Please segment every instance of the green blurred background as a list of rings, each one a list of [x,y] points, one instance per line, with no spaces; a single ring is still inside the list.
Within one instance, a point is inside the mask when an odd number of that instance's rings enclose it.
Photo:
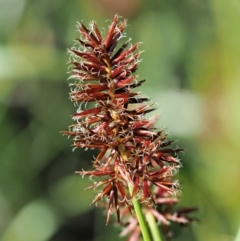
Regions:
[[[105,19],[111,19],[116,12],[129,19],[128,35],[134,42],[142,41],[143,59],[138,72],[140,79],[146,78],[147,82],[141,89],[142,93],[158,103],[158,109],[155,113],[160,115],[157,127],[165,127],[173,137],[178,140],[177,145],[187,149],[183,157],[183,167],[178,175],[182,188],[181,206],[198,205],[200,210],[196,215],[200,221],[189,228],[180,229],[174,226],[175,233],[174,240],[203,241],[235,241],[240,223],[240,109],[240,0],[147,0],[51,0],[0,0],[0,190],[0,241],[87,241],[122,240],[118,236],[120,230],[111,225],[105,226],[105,218],[101,210],[89,206],[94,194],[83,189],[90,184],[88,177],[84,179],[73,173],[77,170],[90,168],[92,157],[96,152],[79,150],[72,152],[69,140],[58,132],[67,129],[72,122],[70,115],[76,111],[68,99],[67,68],[67,49],[73,45],[73,41],[78,35],[75,22],[82,19],[86,23],[94,19],[98,24],[106,29],[109,24]]]

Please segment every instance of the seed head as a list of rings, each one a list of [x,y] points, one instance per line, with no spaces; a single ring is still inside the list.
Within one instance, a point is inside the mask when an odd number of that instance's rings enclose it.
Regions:
[[[156,211],[159,199],[154,190],[159,189],[158,193],[171,196],[176,194],[179,189],[178,183],[172,177],[182,165],[176,155],[184,149],[170,147],[174,141],[168,139],[163,129],[158,130],[154,128],[155,119],[149,119],[146,115],[155,109],[149,99],[141,96],[135,89],[143,84],[146,80],[139,80],[135,74],[140,62],[141,51],[138,50],[140,43],[132,44],[130,38],[118,48],[119,40],[125,36],[124,30],[128,22],[115,15],[104,38],[101,32],[94,22],[91,22],[87,28],[82,22],[77,25],[80,36],[76,41],[78,46],[69,50],[71,61],[71,82],[70,100],[78,107],[77,111],[73,116],[74,124],[70,125],[69,130],[62,133],[72,138],[74,148],[91,148],[100,150],[97,156],[93,161],[93,170],[87,171],[77,171],[80,175],[99,177],[99,181],[93,183],[89,188],[100,190],[91,204],[107,200],[107,224],[111,213],[116,212],[118,222],[121,222],[121,217],[125,212],[132,213],[132,197],[136,198],[146,207]],[[130,194],[127,186],[131,185],[133,190]]]

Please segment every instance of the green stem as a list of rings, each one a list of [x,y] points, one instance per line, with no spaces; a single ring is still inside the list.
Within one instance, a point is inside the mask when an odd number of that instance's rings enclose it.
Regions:
[[[154,241],[162,241],[161,235],[160,234],[159,227],[158,227],[155,219],[152,213],[151,212],[147,212],[146,215],[146,219],[149,225],[150,231],[152,235]]]
[[[143,238],[144,241],[150,241],[152,240],[149,232],[147,224],[142,212],[141,206],[136,197],[133,197],[132,203],[133,203],[134,208],[142,234]],[[122,160],[128,161],[128,158],[125,151],[125,147],[123,145],[119,145],[119,147],[118,148],[122,158],[124,159]],[[128,186],[130,194],[132,196],[133,188],[129,182]]]
[[[139,224],[142,234],[144,241],[151,241],[151,236],[150,236],[146,221],[145,222],[145,217],[144,219],[143,214],[141,210],[141,206],[136,198],[137,197],[133,197],[133,199],[132,201],[136,215],[136,216],[138,220]],[[133,190],[133,189],[131,185],[131,184],[128,185],[129,189],[131,195]]]

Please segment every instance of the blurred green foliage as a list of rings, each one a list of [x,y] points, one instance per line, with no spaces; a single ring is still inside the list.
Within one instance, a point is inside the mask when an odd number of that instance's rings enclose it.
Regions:
[[[128,36],[133,38],[133,42],[142,41],[143,62],[140,66],[139,76],[148,80],[141,91],[158,103],[159,127],[165,127],[178,141],[179,146],[186,148],[181,171],[178,176],[183,188],[181,205],[199,205],[198,222],[189,229],[175,228],[174,240],[184,240],[195,241],[207,240],[229,241],[235,239],[240,222],[240,160],[239,156],[240,140],[240,113],[239,108],[240,92],[240,2],[236,0],[204,0],[200,1],[184,0],[152,0],[146,1],[134,0],[130,1],[104,0],[73,1],[59,0],[46,1],[22,0],[0,0],[0,128],[1,132],[0,145],[0,241],[44,241],[117,240],[120,229],[105,225],[105,218],[102,211],[90,206],[94,193],[83,189],[91,184],[87,178],[83,179],[73,173],[77,170],[91,168],[92,157],[96,152],[79,150],[72,152],[69,141],[58,133],[62,130],[66,130],[72,121],[70,115],[74,113],[74,108],[68,99],[67,68],[67,48],[71,47],[78,34],[75,27],[78,20],[90,21],[95,20],[106,29],[109,23],[105,19],[111,19],[116,12],[129,19]]]

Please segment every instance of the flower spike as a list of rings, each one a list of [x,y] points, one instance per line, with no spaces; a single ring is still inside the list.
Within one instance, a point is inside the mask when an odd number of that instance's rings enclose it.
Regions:
[[[79,48],[73,48],[69,50],[71,57],[71,78],[75,79],[71,84],[70,100],[79,106],[78,111],[72,116],[74,124],[70,125],[69,130],[61,132],[72,138],[74,148],[91,148],[99,150],[99,154],[93,161],[93,170],[87,171],[78,171],[77,173],[83,176],[103,177],[88,188],[100,190],[91,204],[106,202],[107,216],[106,222],[109,222],[111,213],[116,213],[118,223],[126,224],[126,229],[123,233],[133,232],[134,237],[138,237],[139,227],[133,216],[133,199],[137,199],[142,205],[144,212],[150,211],[165,227],[169,225],[170,221],[184,223],[188,223],[189,219],[184,217],[184,213],[188,213],[188,209],[178,212],[176,216],[170,213],[168,207],[177,202],[175,195],[179,190],[179,184],[172,178],[181,166],[180,161],[177,156],[183,149],[171,147],[173,140],[167,140],[167,136],[162,129],[157,130],[153,127],[156,118],[148,119],[146,114],[155,110],[152,103],[149,103],[149,99],[141,96],[135,89],[143,84],[146,80],[139,80],[135,74],[140,60],[141,51],[138,50],[140,42],[132,45],[130,38],[118,48],[119,40],[123,37],[127,21],[115,15],[105,37],[104,38],[94,21],[87,27],[82,22],[77,25],[80,37],[77,41]],[[83,102],[87,108],[81,109]],[[132,188],[132,193],[129,189],[129,184]]]

